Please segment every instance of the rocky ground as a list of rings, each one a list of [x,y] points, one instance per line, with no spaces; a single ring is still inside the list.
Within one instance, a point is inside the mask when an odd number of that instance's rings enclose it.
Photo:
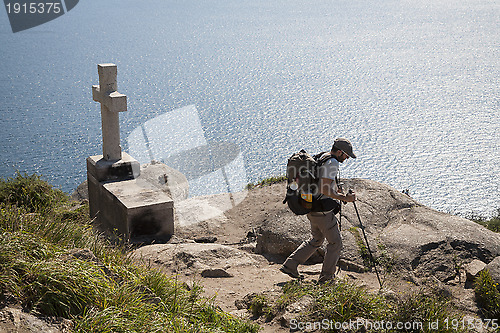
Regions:
[[[1,308],[0,313],[0,333],[32,333],[36,332],[53,333],[63,333],[70,332],[69,328],[71,327],[71,321],[69,320],[50,318],[39,318],[23,311],[21,308],[9,306]]]
[[[222,195],[176,200],[176,216],[175,235],[168,242],[137,246],[132,254],[137,260],[157,267],[190,286],[197,284],[203,287],[205,296],[209,297],[224,310],[250,320],[254,320],[244,305],[245,296],[255,293],[276,294],[290,278],[279,271],[280,264],[301,242],[309,237],[309,224],[306,216],[294,216],[283,203],[285,184],[277,184],[253,189],[233,196]],[[354,179],[343,182],[357,193],[357,206],[371,246],[377,257],[385,259],[383,267],[379,267],[384,287],[381,292],[400,295],[431,285],[436,290],[450,296],[457,307],[468,316],[475,317],[478,311],[471,282],[481,269],[488,268],[496,281],[500,283],[500,235],[466,219],[438,212],[422,205],[399,191],[383,184],[368,180]],[[338,277],[350,280],[372,292],[380,292],[380,287],[376,275],[365,270],[365,259],[361,254],[359,221],[351,203],[342,208],[342,235],[344,244]],[[24,313],[19,309],[6,307],[0,311],[0,332],[67,332],[66,323],[43,320]],[[320,249],[307,264],[299,267],[306,280],[316,280],[320,270],[324,249]],[[288,332],[281,317],[269,322],[258,320],[263,332]],[[288,318],[300,314],[300,307],[282,315]]]
[[[140,247],[133,253],[136,257],[162,269],[176,278],[189,284],[196,283],[203,286],[206,296],[213,297],[216,303],[225,310],[246,318],[250,318],[248,311],[241,308],[241,301],[248,293],[277,292],[290,278],[279,271],[280,264],[303,240],[309,238],[309,226],[306,216],[294,216],[282,202],[284,194],[284,183],[249,190],[242,201],[228,209],[227,196],[214,196],[184,200],[177,210],[176,236],[167,244],[156,244]],[[457,307],[470,316],[475,316],[478,311],[471,282],[475,275],[489,263],[494,266],[495,261],[500,261],[500,236],[466,219],[435,211],[418,203],[408,196],[382,184],[365,180],[346,181],[347,186],[354,189],[358,196],[357,205],[372,248],[378,257],[385,257],[390,264],[398,268],[389,273],[380,267],[385,292],[400,294],[429,285],[452,297]],[[344,243],[339,276],[349,279],[373,292],[380,292],[377,276],[372,272],[365,272],[359,246],[359,223],[351,203],[343,207],[342,218],[342,232]],[[320,272],[323,251],[319,250],[309,264],[299,267],[307,280],[315,280]],[[288,331],[277,319],[269,323],[260,322],[265,332]]]

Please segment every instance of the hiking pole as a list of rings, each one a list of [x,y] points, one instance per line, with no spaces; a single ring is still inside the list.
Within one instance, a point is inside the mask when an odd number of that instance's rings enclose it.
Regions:
[[[341,222],[342,218],[342,206],[343,202],[345,205],[345,202],[340,201],[339,216],[339,229],[341,232],[342,226]],[[343,193],[343,183],[339,183],[338,186],[338,187],[341,191],[342,195]]]
[[[359,221],[360,225],[370,256],[370,258],[373,264],[376,274],[381,290],[382,288],[382,283],[380,279],[375,260],[374,259],[373,254],[370,248],[363,224],[362,224],[361,220],[355,201],[353,201],[354,208]],[[349,193],[352,193],[352,190],[349,190]]]

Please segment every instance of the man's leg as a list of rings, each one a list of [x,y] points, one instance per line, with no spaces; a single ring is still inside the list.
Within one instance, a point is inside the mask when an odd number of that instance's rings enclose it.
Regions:
[[[295,278],[300,278],[297,268],[299,264],[305,263],[312,255],[322,244],[325,238],[325,237],[318,226],[318,223],[324,215],[320,213],[319,217],[317,213],[309,213],[307,216],[310,222],[311,226],[311,230],[312,238],[308,241],[303,242],[286,260],[280,270],[285,273]]]
[[[322,272],[320,273],[319,282],[322,283],[329,281],[332,279],[335,273],[337,263],[340,257],[342,246],[342,241],[337,219],[334,214],[331,212],[324,216],[323,223],[318,224],[318,226],[321,231],[325,236],[328,242],[322,268]]]

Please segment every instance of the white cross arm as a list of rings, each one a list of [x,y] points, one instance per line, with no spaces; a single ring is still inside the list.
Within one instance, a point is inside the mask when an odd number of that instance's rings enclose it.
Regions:
[[[126,95],[119,93],[115,91],[108,93],[103,93],[100,89],[100,85],[93,85],[92,88],[93,100],[100,103],[108,108],[109,111],[114,112],[122,112],[127,111],[127,99]]]

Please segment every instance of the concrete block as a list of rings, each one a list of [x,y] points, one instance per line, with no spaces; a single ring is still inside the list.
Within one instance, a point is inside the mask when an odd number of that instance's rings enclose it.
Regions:
[[[174,201],[165,188],[155,183],[160,181],[156,178],[165,178],[164,168],[148,170],[147,176],[140,178],[140,164],[134,159],[124,152],[122,161],[110,162],[102,159],[102,155],[88,157],[87,162],[88,171],[87,176],[90,216],[96,219],[95,224],[97,228],[111,234],[115,233],[127,239],[146,236],[153,239],[162,239],[174,234]]]
[[[180,172],[162,163],[154,161],[150,163],[141,165],[140,174],[139,179],[145,180],[166,193],[176,202],[187,199],[189,192],[189,184],[187,178]]]
[[[101,208],[100,209],[101,188],[102,186],[93,175],[87,172],[87,181],[89,200],[89,214],[92,219],[96,218],[97,215]]]
[[[173,201],[167,194],[148,183],[144,181],[134,179],[118,182],[113,182],[101,184],[100,190],[100,199],[98,217],[98,224],[100,228],[110,231],[114,231],[128,239],[139,236],[143,236],[164,237],[173,235],[174,231],[174,208]]]
[[[103,155],[96,155],[87,158],[87,172],[95,178],[98,182],[109,181],[117,181],[137,178],[140,174],[140,163],[125,152],[122,152],[122,157],[120,160],[110,161],[103,158]]]

